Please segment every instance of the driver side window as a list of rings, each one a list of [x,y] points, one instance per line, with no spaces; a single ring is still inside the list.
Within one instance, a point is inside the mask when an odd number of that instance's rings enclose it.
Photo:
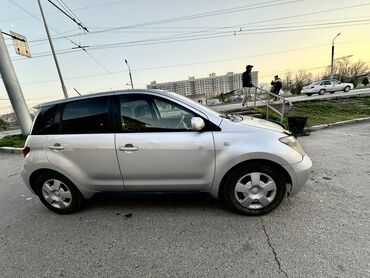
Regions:
[[[182,106],[166,99],[139,94],[134,94],[132,95],[122,95],[120,98],[121,119],[122,131],[127,132],[157,132],[180,131],[191,131],[191,118],[196,116],[195,114]]]

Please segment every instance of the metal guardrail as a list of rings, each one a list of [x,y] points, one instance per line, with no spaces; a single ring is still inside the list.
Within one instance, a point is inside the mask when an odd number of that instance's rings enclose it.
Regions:
[[[286,103],[287,104],[289,105],[289,111],[293,106],[292,102],[285,98],[279,95],[277,95],[261,88],[257,86],[253,86],[257,89],[254,95],[254,110],[256,107],[257,101],[265,105],[266,107],[266,118],[268,121],[269,117],[269,109],[273,111],[279,115],[280,117],[280,121],[282,124],[284,117]],[[279,103],[281,100],[281,111],[280,111],[271,105],[272,101],[275,105]],[[258,95],[258,89],[260,93],[260,96],[263,92],[267,97],[265,101],[256,95]],[[278,101],[273,101],[270,100],[270,96],[272,96],[279,99]]]

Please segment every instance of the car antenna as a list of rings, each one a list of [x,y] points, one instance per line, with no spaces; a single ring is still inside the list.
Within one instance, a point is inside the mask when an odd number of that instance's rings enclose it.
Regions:
[[[73,89],[78,93],[78,95],[82,96],[76,88]]]

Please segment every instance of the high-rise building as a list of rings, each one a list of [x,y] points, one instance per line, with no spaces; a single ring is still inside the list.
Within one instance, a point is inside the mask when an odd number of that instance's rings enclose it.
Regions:
[[[177,81],[162,83],[158,83],[155,81],[151,82],[151,84],[146,86],[149,89],[159,89],[171,91],[185,96],[198,95],[205,95],[206,99],[211,99],[222,93],[228,93],[235,90],[242,88],[242,73],[238,73],[228,72],[226,75],[218,76],[217,77],[215,73],[211,73],[208,77],[200,78],[190,77],[186,80]],[[258,85],[258,71],[252,71],[252,82],[254,85]]]

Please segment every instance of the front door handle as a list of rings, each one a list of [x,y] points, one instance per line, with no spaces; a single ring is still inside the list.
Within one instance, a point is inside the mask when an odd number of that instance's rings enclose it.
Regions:
[[[62,146],[58,143],[55,144],[47,147],[50,149],[56,151],[64,150],[64,147]]]
[[[121,151],[131,152],[139,150],[139,148],[131,144],[127,144],[124,146],[120,146],[119,149]]]

